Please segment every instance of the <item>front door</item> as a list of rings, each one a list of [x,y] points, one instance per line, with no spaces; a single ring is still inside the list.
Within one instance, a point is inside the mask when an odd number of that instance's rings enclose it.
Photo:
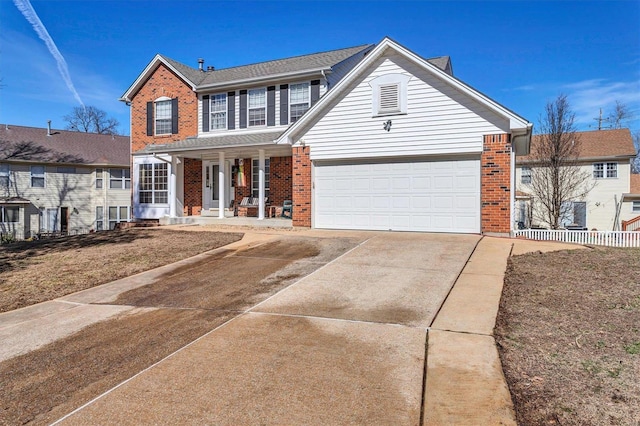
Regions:
[[[216,209],[219,207],[220,199],[219,176],[220,168],[219,162],[209,161],[203,161],[203,209]],[[223,165],[225,178],[224,199],[225,207],[229,207],[234,196],[234,192],[232,187],[231,170],[231,161],[224,161]]]

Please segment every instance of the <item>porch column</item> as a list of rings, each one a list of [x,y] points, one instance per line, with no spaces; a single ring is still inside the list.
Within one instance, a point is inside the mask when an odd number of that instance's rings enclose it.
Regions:
[[[172,154],[171,159],[170,176],[169,193],[170,215],[172,218],[176,217],[176,212],[177,190],[177,181],[176,177],[177,169],[177,156]]]
[[[225,198],[225,157],[224,152],[221,151],[219,154],[219,173],[218,177],[219,195],[219,203],[218,207],[219,213],[218,217],[221,219],[225,217],[225,207],[226,203]]]
[[[259,196],[258,215],[258,219],[260,220],[264,219],[265,215],[265,151],[261,149],[259,151]]]

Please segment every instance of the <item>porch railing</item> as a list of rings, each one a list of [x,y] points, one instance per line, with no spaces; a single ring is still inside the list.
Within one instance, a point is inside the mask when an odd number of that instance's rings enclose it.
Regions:
[[[615,247],[640,247],[640,232],[628,231],[584,231],[562,230],[552,230],[526,229],[513,231],[514,236],[533,240],[548,241],[553,241],[569,243]]]
[[[627,221],[622,221],[622,231],[640,231],[640,216],[634,218]]]

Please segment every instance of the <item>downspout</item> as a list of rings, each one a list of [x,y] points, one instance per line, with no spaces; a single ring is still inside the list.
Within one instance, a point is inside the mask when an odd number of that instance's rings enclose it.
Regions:
[[[515,215],[516,172],[516,142],[523,139],[524,147],[524,152],[519,153],[519,155],[529,155],[533,125],[532,123],[527,123],[527,126],[524,132],[516,135],[512,133],[511,148],[511,183],[510,206],[511,204],[510,213],[510,233],[512,237],[514,235]]]

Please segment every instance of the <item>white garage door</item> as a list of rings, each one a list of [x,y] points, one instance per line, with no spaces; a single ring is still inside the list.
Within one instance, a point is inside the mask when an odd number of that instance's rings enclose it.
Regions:
[[[314,170],[314,226],[318,228],[440,232],[480,233],[480,161],[476,159],[464,160],[423,161],[372,163],[332,163],[316,162]]]

